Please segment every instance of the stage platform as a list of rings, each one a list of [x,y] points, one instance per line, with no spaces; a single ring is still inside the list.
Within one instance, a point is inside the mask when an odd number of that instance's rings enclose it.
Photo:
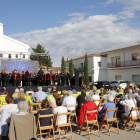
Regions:
[[[6,91],[11,95],[13,94],[16,88],[20,89],[21,87],[10,87],[6,87]],[[69,90],[72,88],[69,86],[56,86],[56,90],[59,91],[65,90]],[[43,87],[43,91],[47,91],[48,88],[52,88],[54,86],[45,86],[47,87]],[[78,91],[82,90],[81,89],[81,87],[79,86],[75,86],[75,89]],[[37,91],[37,86],[31,86],[31,88],[34,90],[32,91]],[[23,87],[21,88],[24,88],[24,92],[28,91],[30,88],[30,87]]]

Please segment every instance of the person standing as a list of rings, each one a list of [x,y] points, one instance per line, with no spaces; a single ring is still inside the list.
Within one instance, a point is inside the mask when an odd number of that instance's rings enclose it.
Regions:
[[[54,85],[55,87],[55,81],[56,77],[55,70],[52,75],[53,86]]]
[[[66,78],[65,76],[66,80],[66,84],[69,85],[70,75],[66,69]]]
[[[60,79],[61,79],[60,75],[60,71],[58,71],[57,76],[58,86],[60,86]]]
[[[29,81],[30,83],[29,78],[29,69],[27,69],[27,71],[25,73],[25,83],[26,87],[29,86]]]
[[[2,87],[5,87],[6,85],[6,72],[5,68],[2,72]]]
[[[43,71],[41,67],[40,70],[38,72],[38,84],[40,87],[41,83],[43,74]]]
[[[65,85],[65,75],[64,71],[62,71],[61,76],[61,80],[63,85]]]

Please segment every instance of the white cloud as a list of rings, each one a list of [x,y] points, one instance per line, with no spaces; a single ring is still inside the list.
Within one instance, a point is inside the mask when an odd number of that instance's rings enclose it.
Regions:
[[[126,22],[120,22],[118,23],[119,18],[115,15],[97,15],[93,16],[89,16],[85,20],[84,16],[82,20],[77,21],[77,20],[66,23],[63,26],[59,27],[49,28],[45,30],[37,30],[25,33],[13,34],[10,36],[28,44],[32,46],[32,47],[36,47],[38,43],[44,46],[45,46],[46,50],[50,52],[51,57],[53,61],[53,65],[56,66],[60,66],[62,57],[63,55],[65,58],[65,60],[68,56],[68,49],[67,49],[69,46],[70,54],[70,58],[75,58],[83,55],[87,52],[89,54],[94,53],[98,53],[109,50],[123,47],[135,44],[135,42],[139,41],[140,31],[140,30],[129,27]],[[73,13],[75,14],[69,14],[69,16],[74,16],[78,17],[82,15],[83,16],[83,13],[79,14]]]
[[[87,14],[84,13],[71,13],[73,14],[68,14],[68,16],[73,17],[75,18],[71,18],[71,19],[67,21],[63,21],[62,23],[72,23],[79,22],[85,19],[85,15]]]
[[[105,2],[105,6],[106,5],[116,2],[121,4],[124,5],[124,6],[121,12],[117,13],[121,16],[119,17],[123,19],[134,18],[135,17],[135,13],[136,11],[140,11],[140,0],[109,0]]]

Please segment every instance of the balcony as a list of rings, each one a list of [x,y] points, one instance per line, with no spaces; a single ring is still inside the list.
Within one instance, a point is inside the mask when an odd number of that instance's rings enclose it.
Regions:
[[[136,66],[140,65],[140,60],[134,60],[136,61],[129,60],[125,60],[127,61],[121,61],[117,62],[107,63],[107,68],[112,68],[121,67],[125,67]]]

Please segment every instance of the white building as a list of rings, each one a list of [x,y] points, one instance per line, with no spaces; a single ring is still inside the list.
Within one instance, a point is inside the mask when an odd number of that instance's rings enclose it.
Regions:
[[[99,54],[95,53],[95,54],[86,55],[88,56],[89,66],[89,81],[91,82],[101,80],[105,80],[107,79],[106,74],[107,68],[106,61],[106,57],[102,56]],[[84,66],[85,56],[83,56],[73,59],[74,68],[78,70],[79,70],[80,74],[80,76],[83,76],[84,75],[83,70],[84,70]],[[66,61],[65,62],[66,67],[69,67],[69,64],[70,60]]]
[[[117,49],[104,52],[103,52],[100,54],[94,54],[88,55],[89,67],[89,74],[90,82],[93,82],[103,80],[111,81],[114,80],[124,80],[133,81],[139,85],[140,85],[140,44],[136,45],[135,45]],[[86,56],[83,56],[73,59],[74,68],[79,70],[81,75],[85,75],[81,72],[83,72],[85,57]],[[65,61],[66,66],[68,67],[69,65],[69,61]]]
[[[17,59],[28,60],[30,57],[30,52],[27,50],[31,47],[30,46],[26,44],[14,39],[7,36],[3,34],[3,28],[4,24],[2,23],[0,23],[0,59]]]
[[[138,84],[140,84],[140,51],[140,44],[136,45],[135,45],[122,48],[117,49],[104,52],[101,53],[101,55],[106,55],[107,73],[107,80],[111,81],[112,80],[127,80],[131,81],[131,80]]]

